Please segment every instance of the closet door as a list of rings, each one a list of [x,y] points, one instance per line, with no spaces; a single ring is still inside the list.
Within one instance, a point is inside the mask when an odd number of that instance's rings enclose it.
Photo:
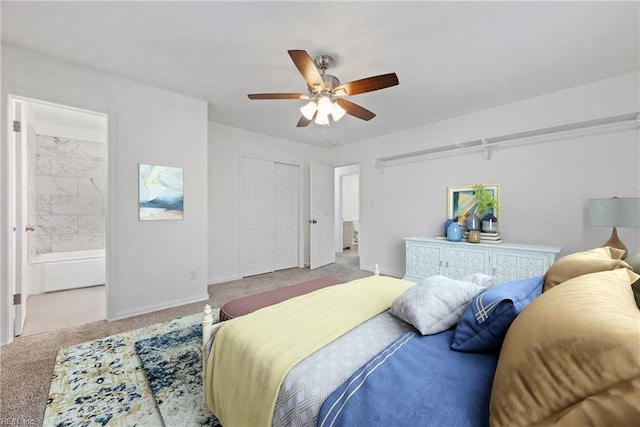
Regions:
[[[250,276],[274,271],[274,162],[249,158],[243,158],[243,193],[242,244],[242,276]]]
[[[299,167],[261,159],[243,158],[242,195],[242,226],[241,239],[242,269],[241,273],[243,277],[266,273],[298,266],[299,224]]]
[[[275,270],[298,267],[299,211],[299,166],[277,163],[275,165],[275,178],[274,182],[275,190],[275,207],[274,254]]]

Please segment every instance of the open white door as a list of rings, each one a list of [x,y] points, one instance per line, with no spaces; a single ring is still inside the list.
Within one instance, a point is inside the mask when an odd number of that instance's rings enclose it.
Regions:
[[[310,168],[310,268],[313,269],[335,262],[334,239],[334,169],[330,166],[311,162]]]
[[[11,135],[11,140],[14,169],[11,186],[12,190],[13,220],[12,246],[13,250],[13,265],[9,268],[14,270],[10,277],[10,285],[12,289],[14,311],[13,322],[13,331],[15,336],[21,335],[26,315],[26,300],[28,296],[28,222],[27,149],[27,138],[23,137],[26,132],[26,124],[24,120],[23,107],[21,102],[15,100],[10,104],[13,111],[13,125]]]

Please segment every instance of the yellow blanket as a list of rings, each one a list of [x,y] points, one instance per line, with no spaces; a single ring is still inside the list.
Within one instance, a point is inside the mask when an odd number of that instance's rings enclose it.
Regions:
[[[206,393],[208,407],[219,419],[224,427],[271,426],[274,408],[281,383],[289,370],[306,357],[363,322],[388,309],[396,297],[411,286],[411,282],[388,277],[373,276],[337,286],[328,287],[257,311],[251,314],[227,321],[218,331],[208,359]]]

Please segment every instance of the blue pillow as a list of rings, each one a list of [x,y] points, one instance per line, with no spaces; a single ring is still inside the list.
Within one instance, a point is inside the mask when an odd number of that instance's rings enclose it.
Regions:
[[[460,351],[486,351],[500,348],[513,319],[533,300],[542,294],[543,276],[536,276],[530,278],[499,284],[476,296],[468,306],[457,324],[451,348]]]

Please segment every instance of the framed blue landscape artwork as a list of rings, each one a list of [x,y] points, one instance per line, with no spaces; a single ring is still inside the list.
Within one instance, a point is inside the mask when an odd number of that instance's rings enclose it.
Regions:
[[[139,220],[182,220],[184,216],[183,174],[183,168],[146,164],[139,164]]]

